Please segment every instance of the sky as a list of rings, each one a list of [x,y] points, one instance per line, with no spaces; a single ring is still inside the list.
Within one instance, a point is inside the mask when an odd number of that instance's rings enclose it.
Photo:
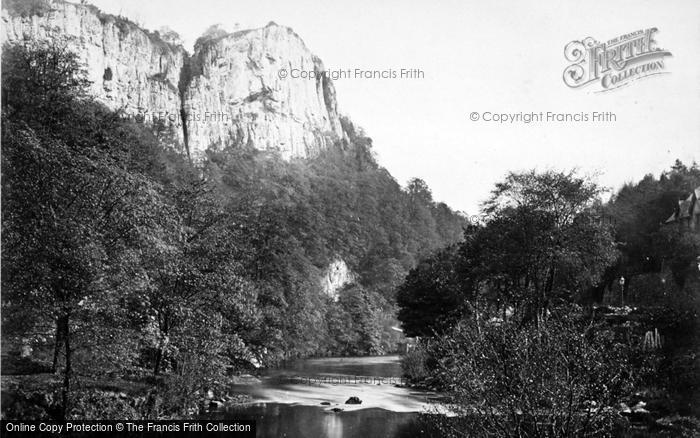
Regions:
[[[420,69],[423,77],[411,79],[373,79],[345,78],[335,81],[339,111],[363,128],[372,141],[379,162],[403,185],[411,177],[422,177],[432,189],[434,198],[471,215],[476,213],[494,185],[510,171],[578,169],[581,174],[594,176],[599,183],[614,190],[651,172],[657,176],[678,158],[689,164],[700,159],[700,2],[694,0],[589,2],[556,0],[520,1],[474,1],[358,0],[336,3],[325,0],[89,0],[105,12],[124,15],[151,30],[168,26],[182,36],[189,51],[195,41],[209,25],[220,23],[227,29],[261,27],[272,21],[292,28],[329,69],[395,70]],[[615,90],[599,93],[588,87],[568,88],[562,80],[563,71],[569,64],[564,55],[565,44],[591,36],[601,42],[648,27],[657,29],[655,43],[673,55],[664,59],[664,74],[647,77]],[[503,123],[483,120],[487,113],[529,113],[588,114],[595,112],[615,114],[614,121]],[[471,121],[471,113],[477,113],[479,121]]]

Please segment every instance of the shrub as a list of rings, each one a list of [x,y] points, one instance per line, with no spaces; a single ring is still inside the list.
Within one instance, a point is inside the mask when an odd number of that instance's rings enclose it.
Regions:
[[[427,351],[422,344],[418,343],[414,348],[401,357],[401,364],[404,375],[412,382],[420,382],[429,377],[429,373],[426,364],[428,357]]]
[[[436,371],[446,383],[451,408],[457,415],[452,419],[436,416],[439,426],[447,436],[460,436],[460,429],[471,436],[566,437],[605,436],[613,431],[619,416],[613,407],[622,395],[631,390],[632,374],[629,369],[629,346],[615,342],[608,332],[585,326],[565,316],[550,319],[539,326],[520,326],[513,322],[487,325],[480,330],[468,323],[458,325],[451,334],[442,338],[436,347],[439,358]]]

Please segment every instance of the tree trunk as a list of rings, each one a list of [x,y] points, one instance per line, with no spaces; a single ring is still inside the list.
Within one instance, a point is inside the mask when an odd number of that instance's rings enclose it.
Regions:
[[[61,416],[63,421],[66,421],[69,410],[69,405],[70,391],[72,367],[71,361],[72,357],[72,353],[70,345],[69,316],[70,316],[69,311],[66,311],[63,320],[63,337],[65,352],[65,366],[62,393],[62,405]]]
[[[162,349],[163,348],[159,347],[156,354],[155,363],[153,373],[154,377],[158,376],[160,370],[160,366],[162,358]]]
[[[158,376],[160,371],[163,360],[163,354],[164,338],[167,337],[169,330],[169,324],[168,313],[163,312],[162,319],[159,313],[159,327],[161,334],[161,339],[159,339],[153,373],[154,377]]]
[[[64,338],[63,333],[64,328],[63,317],[58,317],[56,320],[56,324],[54,344],[54,349],[52,367],[52,373],[56,373],[58,369],[58,362],[63,341]]]

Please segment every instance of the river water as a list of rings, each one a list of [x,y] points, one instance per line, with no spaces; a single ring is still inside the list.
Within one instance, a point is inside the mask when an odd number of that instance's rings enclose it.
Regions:
[[[250,394],[253,399],[252,403],[229,407],[221,416],[226,419],[247,418],[256,419],[257,437],[291,437],[367,438],[380,437],[426,437],[430,435],[419,413],[429,408],[429,402],[436,394],[403,387],[398,355],[373,357],[329,358],[297,360],[281,368],[266,371],[259,382],[252,382],[235,386],[234,391]],[[351,397],[359,397],[361,404],[344,404]]]

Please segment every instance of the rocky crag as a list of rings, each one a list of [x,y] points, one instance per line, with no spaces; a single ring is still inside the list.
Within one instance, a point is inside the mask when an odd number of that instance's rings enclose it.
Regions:
[[[195,158],[200,157],[210,148],[218,149],[231,145],[243,145],[260,150],[275,151],[285,159],[311,157],[345,135],[341,127],[333,84],[329,79],[319,75],[312,79],[293,79],[279,74],[280,70],[314,72],[324,71],[322,62],[311,53],[299,36],[289,28],[271,23],[263,28],[241,31],[199,39],[191,56],[182,46],[166,42],[158,33],[145,30],[127,19],[102,13],[94,6],[55,0],[36,0],[25,2],[3,2],[1,40],[3,45],[33,41],[64,45],[81,57],[92,85],[92,94],[108,107],[147,123],[158,123],[172,131],[175,146]]]
[[[298,35],[290,28],[271,23],[263,28],[203,36],[196,42],[193,54],[189,54],[182,46],[169,42],[158,33],[146,30],[126,18],[105,14],[92,5],[71,3],[61,0],[3,1],[0,37],[3,46],[31,42],[43,42],[64,46],[79,56],[91,83],[91,93],[106,106],[138,121],[161,126],[172,133],[173,147],[197,161],[210,149],[221,149],[228,146],[244,146],[277,153],[284,159],[313,157],[320,151],[346,136],[341,126],[333,82],[319,73],[324,70],[321,60],[312,54]],[[340,289],[355,279],[343,260],[337,259],[322,272],[320,281],[324,293],[337,300]],[[313,72],[314,79],[295,79],[279,74],[279,70]]]

